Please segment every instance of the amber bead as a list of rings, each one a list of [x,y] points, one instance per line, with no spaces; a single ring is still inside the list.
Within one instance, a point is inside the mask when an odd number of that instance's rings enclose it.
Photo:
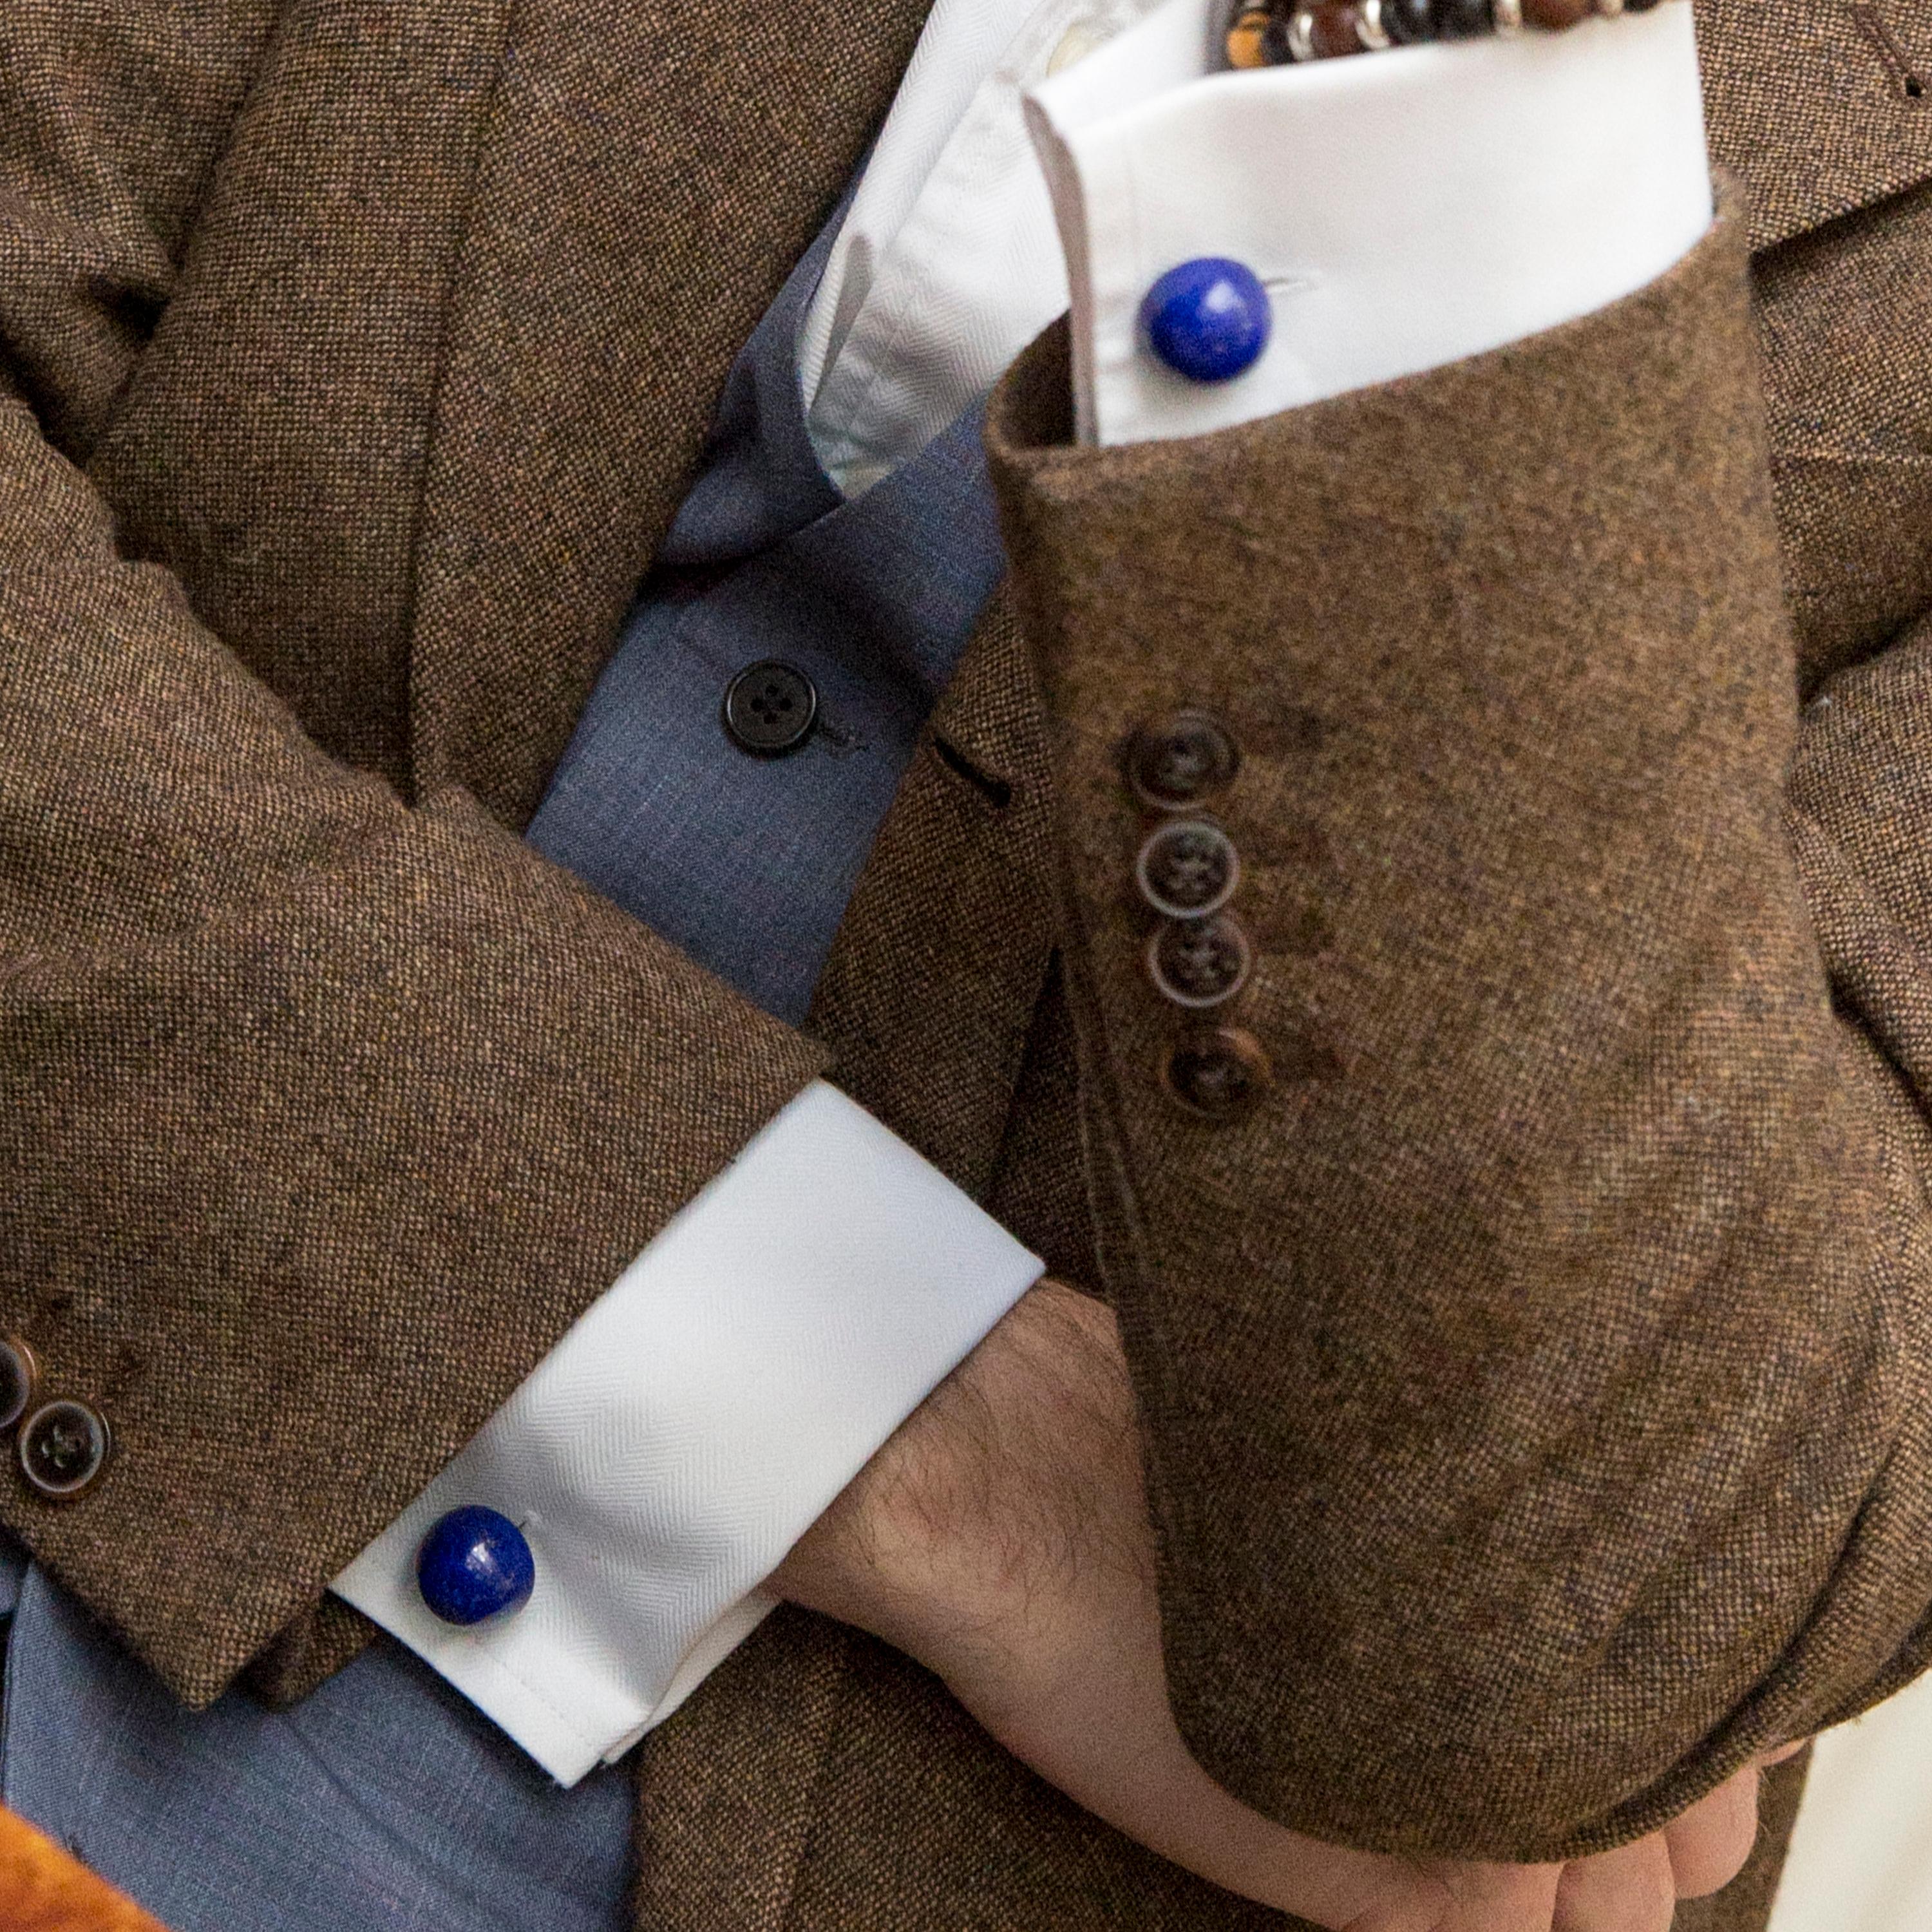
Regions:
[[[1596,11],[1593,0],[1522,0],[1523,16],[1528,26],[1546,31],[1564,31],[1578,24]]]
[[[1226,35],[1226,49],[1229,66],[1239,70],[1254,69],[1277,64],[1268,57],[1268,37],[1271,16],[1267,7],[1246,7],[1238,14]]]

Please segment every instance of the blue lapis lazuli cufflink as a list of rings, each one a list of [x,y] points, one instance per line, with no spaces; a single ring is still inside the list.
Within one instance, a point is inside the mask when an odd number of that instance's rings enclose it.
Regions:
[[[428,1608],[441,1621],[458,1626],[471,1626],[520,1610],[532,1594],[536,1578],[535,1562],[529,1543],[517,1526],[495,1510],[471,1504],[444,1514],[430,1528],[418,1549],[416,1568],[419,1591]]]
[[[1266,287],[1246,265],[1227,257],[1202,257],[1183,262],[1161,276],[1148,291],[1138,311],[1142,339],[1148,352],[1162,364],[1190,381],[1203,383],[1223,382],[1244,373],[1257,362],[1267,346],[1272,327],[1271,303]]]

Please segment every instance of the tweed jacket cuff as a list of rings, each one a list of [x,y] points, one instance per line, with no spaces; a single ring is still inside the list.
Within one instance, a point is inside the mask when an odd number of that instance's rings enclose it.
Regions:
[[[17,821],[35,828],[3,912],[9,952],[31,963],[10,982],[10,1022],[29,1046],[0,1060],[11,1227],[4,1326],[32,1342],[47,1392],[85,1399],[109,1420],[115,1450],[97,1487],[64,1505],[8,1483],[0,1517],[188,1701],[209,1701],[440,1469],[664,1223],[824,1066],[826,1056],[538,856],[453,788],[406,812],[385,788],[324,760],[218,651],[151,572],[85,566],[0,573],[0,632],[40,640],[15,682],[5,770],[34,789]],[[67,700],[74,685],[118,693],[106,724]]]
[[[1270,1815],[1332,1839],[1409,1851],[1546,1858],[1618,1842],[1670,1816],[1748,1756],[1868,1686],[1932,1601],[1922,1562],[1885,1587],[1862,1531],[1900,1430],[1896,1390],[1870,1311],[1888,1258],[1870,1082],[1832,1006],[1780,811],[1796,716],[1739,212],[1732,194],[1712,237],[1657,284],[1580,322],[1447,368],[1202,437],[1096,452],[1071,444],[1064,331],[1042,338],[994,396],[988,443],[1057,741],[1072,999],[1102,1175],[1103,1257],[1144,1407],[1172,1695],[1184,1733],[1216,1776]],[[1153,818],[1123,782],[1126,748],[1150,723],[1203,710],[1225,723],[1243,763],[1209,811],[1240,859],[1232,913],[1252,938],[1252,978],[1210,1023],[1245,1041],[1247,1108],[1186,1107],[1189,1024],[1148,983],[1149,911],[1133,881]]]

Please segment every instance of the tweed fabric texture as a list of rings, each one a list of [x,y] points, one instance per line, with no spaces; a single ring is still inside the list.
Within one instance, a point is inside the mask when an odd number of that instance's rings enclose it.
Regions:
[[[1922,1408],[1922,556],[1907,472],[1924,452],[1925,124],[1888,93],[1889,70],[1838,8],[1720,0],[1701,8],[1714,146],[1750,184],[1772,444],[1766,454],[1733,233],[1657,291],[1479,364],[1178,447],[1158,459],[1054,448],[1043,359],[1016,384],[1006,448],[1020,598],[1048,670],[1043,708],[1010,620],[988,616],[855,890],[814,1022],[840,1052],[842,1078],[950,1172],[1097,1243],[1131,1334],[1147,1414],[1184,1718],[1207,1760],[1237,1788],[1301,1821],[1382,1842],[1529,1850],[1624,1834],[1702,1786],[1756,1740],[1848,1708],[1917,1666]],[[309,1595],[602,1283],[612,1256],[686,1197],[823,1061],[502,837],[539,795],[680,495],[731,357],[850,172],[916,28],[913,7],[302,0],[101,10],[17,0],[0,22],[0,1078],[10,1321],[41,1324],[63,1379],[109,1403],[125,1454],[99,1496],[61,1519],[0,1497],[16,1524],[179,1688],[205,1696]],[[652,1858],[643,1922],[782,1926],[794,1909],[829,1928],[877,1910],[847,1887],[905,1875],[901,1924],[1132,1927],[1148,1922],[1093,1832],[968,1743],[937,1691],[868,1646],[787,1616],[646,1746],[640,1832]],[[1131,698],[1186,662],[1255,747],[1238,828],[1260,890],[1264,1016],[1292,1084],[1292,1132],[1274,1153],[1165,1125],[1143,1103],[1150,1018],[1126,983],[1116,896],[1126,826],[1103,769]],[[1775,830],[1779,768],[1797,728],[1778,566],[1791,572],[1807,694],[1795,816]],[[291,1628],[263,1668],[298,1690],[353,1645],[354,1627]],[[921,1816],[867,1780],[874,1758],[946,1802]],[[1082,1149],[1088,1202],[1022,1170]],[[1372,1445],[1318,1426],[1364,1404],[1382,1432]],[[1280,1238],[1331,1216],[1327,1256]],[[1264,1569],[1319,1586],[1285,1604]]]
[[[1932,332],[1924,263],[1932,255],[1932,186],[1925,185],[1797,238],[1761,256],[1755,277],[1784,567],[1808,694],[1831,672],[1880,650],[1932,600],[1932,388],[1924,376]]]
[[[1030,1023],[1051,961],[1058,923],[1046,884],[1052,814],[1044,732],[1030,663],[1010,596],[1002,592],[991,603],[928,729],[862,874],[813,1000],[812,1028],[836,1053],[839,1083],[967,1191],[983,1196],[994,1176],[1026,1060]],[[880,957],[900,961],[901,970],[879,973]],[[920,882],[938,876],[948,884],[936,895]]]
[[[892,97],[923,17],[922,0],[883,0],[862,8],[830,0],[788,7],[782,31],[750,0],[696,9],[674,0],[520,0],[491,108],[464,253],[452,292],[434,455],[425,487],[412,645],[413,764],[418,782],[454,772],[509,821],[521,824],[534,808],[686,484],[730,364],[848,181]],[[504,452],[514,452],[518,487],[504,488]]]
[[[1111,1269],[1144,1414],[1174,1699],[1189,1742],[1220,1778],[1264,1810],[1322,1834],[1400,1848],[1559,1856],[1659,1822],[1766,1742],[1803,1728],[1879,1669],[1923,1613],[1932,1574],[1872,1526],[1881,1504],[1915,1522],[1906,1370],[1888,1328],[1898,1280],[1870,1102],[1840,1031],[1780,819],[1796,706],[1736,200],[1712,238],[1661,283],[1594,318],[1444,371],[1187,443],[1090,453],[1064,446],[1064,334],[1037,344],[995,396],[990,430],[1012,556],[1057,726],[1073,979],[1092,1108],[1128,1194]],[[1142,920],[1120,890],[1141,832],[1117,760],[1137,720],[1192,704],[1226,716],[1248,755],[1221,815],[1244,851],[1261,957],[1245,1013],[1280,1070],[1275,1094],[1240,1126],[1204,1128],[1174,1109],[1157,1078],[1171,1022],[1144,985]]]
[[[50,1375],[112,1416],[120,1451],[104,1489],[83,1508],[51,1514],[10,1482],[0,1514],[185,1698],[208,1701],[421,1486],[672,1214],[824,1064],[824,1056],[509,836],[452,784],[410,812],[378,776],[331,760],[279,697],[199,621],[177,580],[117,548],[116,510],[40,425],[89,422],[113,331],[154,304],[217,132],[148,178],[142,144],[171,145],[156,104],[114,68],[58,58],[80,30],[50,7],[19,70],[3,243],[11,400],[0,404],[0,802],[8,833],[0,899],[7,1322],[34,1338]],[[319,233],[338,199],[358,206],[357,152],[338,152],[340,68],[394,21],[328,62],[292,21],[253,88],[228,164],[310,194]],[[329,422],[295,423],[277,405],[289,371],[241,358],[261,413],[237,412],[234,326],[202,332],[214,366],[173,374],[204,420],[182,427],[170,459],[202,478],[227,469],[211,404],[251,481],[274,562],[280,505],[308,502],[311,475],[289,476]],[[317,665],[374,717],[395,715],[399,689],[368,658],[333,659],[337,566],[361,582],[354,532],[312,548],[314,576],[281,587],[323,620],[274,627],[293,700]],[[302,345],[335,413],[412,434],[410,414],[330,363],[340,328],[325,309],[274,338]],[[165,493],[168,475],[99,425],[116,473]],[[181,90],[182,111],[227,112],[239,84],[222,75]],[[368,480],[371,517],[421,483],[377,471]],[[158,27],[154,58],[194,70],[201,56]],[[380,88],[356,110],[370,124],[410,117]],[[436,236],[452,197],[429,195],[411,232]],[[206,606],[224,603],[219,572],[190,573]],[[442,149],[412,161],[433,183],[452,165]],[[274,166],[244,138],[268,127]],[[246,530],[221,555],[246,568]]]
[[[1932,18],[1910,0],[1810,0],[1810,4],[1780,0],[1695,0],[1714,155],[1752,182],[1748,224],[1752,246],[1760,250],[1911,187],[1932,172],[1932,120],[1922,96],[1910,94],[1896,59],[1932,86]]]
[[[1004,566],[976,409],[860,502],[840,507],[806,436],[794,354],[797,325],[841,217],[835,213],[737,358],[694,483],[645,591],[526,840],[772,1012],[802,1016],[825,950],[923,722]],[[605,1932],[627,1916],[628,1769],[600,1768],[567,1792],[556,1790],[478,1710],[392,1642],[384,1642],[296,1708],[270,1714],[238,1691],[190,1713],[94,1630],[74,1600],[37,1575],[8,1640],[1,1773],[8,1803],[64,1841],[89,1846],[99,1869],[182,1932],[236,1932],[272,1925],[338,1932],[406,1908],[416,1930]],[[720,731],[718,699],[727,676],[748,660],[779,653],[810,666],[831,724],[824,740],[783,761],[746,759]],[[338,1638],[358,1640],[368,1626],[332,1597],[250,1674],[276,1702],[313,1682]]]

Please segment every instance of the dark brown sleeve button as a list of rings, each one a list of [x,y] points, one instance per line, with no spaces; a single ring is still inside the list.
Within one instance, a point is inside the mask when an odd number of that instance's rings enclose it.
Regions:
[[[26,1342],[18,1336],[9,1336],[0,1340],[0,1432],[14,1427],[33,1402],[38,1384],[38,1365],[34,1351]]]
[[[1250,976],[1252,959],[1252,946],[1241,925],[1232,914],[1225,912],[1204,920],[1167,922],[1152,936],[1147,950],[1149,972],[1156,990],[1168,1000],[1185,1008],[1202,1009],[1220,1005],[1238,994]]]
[[[1216,1122],[1233,1121],[1250,1112],[1271,1083],[1272,1074],[1268,1055],[1258,1040],[1244,1029],[1222,1028],[1198,1031],[1185,1036],[1169,1051],[1163,1070],[1165,1085],[1172,1096],[1190,1112]]]
[[[110,1454],[111,1440],[106,1420],[88,1404],[71,1399],[56,1399],[34,1408],[22,1424],[17,1444],[20,1466],[29,1488],[48,1501],[68,1501],[82,1496],[97,1483]]]
[[[1239,860],[1232,842],[1220,827],[1205,820],[1173,820],[1156,829],[1144,843],[1137,862],[1136,878],[1143,896],[1155,910],[1172,920],[1201,919],[1220,910],[1233,896],[1239,881]]]
[[[818,695],[812,680],[796,667],[775,658],[753,664],[737,674],[727,686],[722,715],[728,735],[740,749],[759,757],[778,758],[799,748],[810,736],[818,716]]]
[[[1130,788],[1143,803],[1160,811],[1180,810],[1199,803],[1225,788],[1235,776],[1240,762],[1236,744],[1224,727],[1208,713],[1186,710],[1138,730],[1129,743],[1124,764]]]

